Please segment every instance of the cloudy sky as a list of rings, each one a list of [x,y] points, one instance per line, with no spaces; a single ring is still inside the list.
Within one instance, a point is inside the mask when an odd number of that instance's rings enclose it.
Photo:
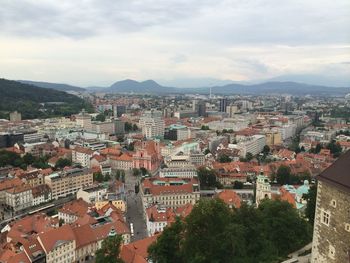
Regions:
[[[294,80],[295,78],[308,77],[319,82],[333,80],[338,84],[350,83],[350,0],[344,0],[91,0],[2,0],[0,7],[0,77],[68,83],[82,86],[109,85],[118,80],[129,78],[138,80],[153,79],[167,85],[190,86],[223,83],[227,80],[242,81],[252,81],[286,76]]]

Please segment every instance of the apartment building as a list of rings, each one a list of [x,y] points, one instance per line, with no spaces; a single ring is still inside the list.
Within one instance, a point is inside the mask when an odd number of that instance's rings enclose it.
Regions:
[[[179,167],[165,168],[161,169],[159,173],[159,177],[164,178],[190,178],[190,179],[198,176],[197,171],[195,167],[191,165],[190,165],[186,167]]]
[[[32,190],[30,186],[28,185],[22,185],[9,189],[6,190],[6,204],[13,212],[17,212],[30,207],[32,206],[32,201],[33,197],[32,196]]]
[[[155,204],[158,204],[165,207],[176,208],[182,206],[186,204],[195,204],[200,198],[200,194],[199,183],[196,178],[191,179],[173,178],[168,178],[152,177],[144,180],[141,185],[141,191],[142,201],[145,208],[149,207]]]
[[[54,173],[45,177],[45,183],[50,187],[52,194],[52,199],[57,199],[60,197],[64,197],[68,195],[77,193],[79,189],[93,185],[93,174],[91,170],[86,168],[75,168],[68,170]]]
[[[90,168],[91,163],[90,160],[93,155],[93,151],[90,149],[81,147],[77,146],[79,147],[75,147],[72,151],[72,162],[80,164],[81,166]]]
[[[165,124],[163,119],[162,118],[162,112],[153,110],[149,111],[146,111],[142,116],[139,121],[139,126],[141,127],[142,133],[146,138],[162,137],[164,136],[164,132]]]
[[[240,141],[237,146],[240,151],[240,156],[245,157],[248,152],[253,153],[251,154],[256,155],[260,153],[263,149],[266,144],[266,137],[263,135],[254,135],[250,137],[249,137],[244,140]]]

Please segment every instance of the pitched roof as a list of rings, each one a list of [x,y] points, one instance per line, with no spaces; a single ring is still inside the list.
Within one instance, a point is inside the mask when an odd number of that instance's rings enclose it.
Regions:
[[[72,226],[67,224],[68,225],[64,225],[61,227],[39,234],[39,238],[46,253],[53,250],[54,249],[64,243],[66,243],[75,240],[75,236],[73,230],[72,231]]]
[[[350,192],[350,151],[347,151],[346,153],[339,157],[340,158],[331,165],[331,166],[324,170],[321,174],[317,176],[317,179],[323,182],[330,184],[335,187],[347,192]]]
[[[126,245],[122,246],[121,253],[120,255],[122,259],[125,263],[147,263],[148,251],[147,253],[148,248],[151,244],[155,242],[158,236],[156,235],[151,237],[150,237],[136,241]]]
[[[87,212],[89,208],[89,204],[85,201],[82,199],[80,198],[78,199],[65,204],[59,211],[60,212],[66,214],[74,215],[78,217],[83,217]]]
[[[232,205],[236,208],[240,208],[241,204],[241,200],[237,193],[233,190],[226,189],[221,192],[217,194],[217,197],[223,201],[228,205]]]

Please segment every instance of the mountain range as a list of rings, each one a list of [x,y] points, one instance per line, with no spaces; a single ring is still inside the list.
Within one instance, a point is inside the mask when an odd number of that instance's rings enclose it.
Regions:
[[[53,83],[36,81],[22,80],[18,80],[18,82],[25,84],[32,85],[38,87],[52,89],[62,91],[71,91],[82,92],[86,91],[86,89],[79,87],[66,84]]]
[[[155,94],[171,94],[175,93],[184,94],[188,93],[203,94],[208,94],[211,88],[212,94],[279,94],[304,95],[310,94],[311,95],[342,95],[350,93],[350,87],[334,87],[318,85],[314,85],[289,81],[272,81],[255,84],[230,83],[225,85],[221,85],[209,87],[193,88],[181,88],[165,86],[161,85],[153,80],[139,81],[128,79],[126,80],[118,81],[108,87],[89,87],[85,89],[84,88],[63,84],[29,81],[20,81],[20,82],[46,88],[62,90],[66,91],[87,92],[121,93]]]
[[[13,81],[4,79],[0,79],[0,118],[7,118],[10,111],[17,111],[21,113],[23,119],[43,118],[59,116],[69,116],[72,114],[78,113],[81,109],[92,110],[92,106],[87,102],[76,96],[65,92],[47,88],[43,88],[32,85],[22,83],[17,81]]]

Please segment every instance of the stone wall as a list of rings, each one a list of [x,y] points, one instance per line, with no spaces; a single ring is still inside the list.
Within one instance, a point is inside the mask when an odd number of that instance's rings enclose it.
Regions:
[[[350,192],[345,192],[327,183],[319,181],[317,195],[317,202],[315,216],[313,243],[312,254],[312,263],[321,263],[325,262],[343,263],[350,262],[350,224],[350,199]],[[330,214],[328,227],[322,219],[324,211]]]

